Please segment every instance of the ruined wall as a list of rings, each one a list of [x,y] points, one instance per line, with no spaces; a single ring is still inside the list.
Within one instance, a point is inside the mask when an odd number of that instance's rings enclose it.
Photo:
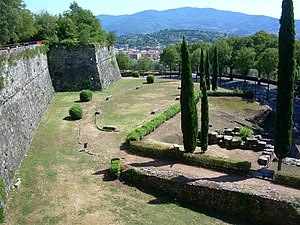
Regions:
[[[258,192],[258,191],[210,181],[189,179],[182,174],[174,171],[167,171],[153,170],[149,168],[139,168],[131,169],[129,168],[122,171],[121,178],[137,187],[153,191],[155,190],[167,195],[179,201],[188,203],[189,205],[196,206],[210,210],[229,214],[233,216],[240,216],[255,221],[263,222],[265,224],[280,225],[284,224],[295,225],[300,225],[300,205],[296,199],[285,197],[273,192]]]
[[[121,76],[115,56],[114,49],[105,47],[96,48],[94,44],[80,44],[79,46],[69,47],[65,47],[60,44],[56,44],[52,46],[48,55],[49,64],[49,68],[55,90],[58,91],[79,91],[83,89],[88,89],[98,91],[104,90],[117,80],[121,78]]]
[[[18,169],[21,162],[48,105],[54,94],[47,63],[47,57],[43,46],[36,45],[2,51],[0,53],[0,141],[0,179],[2,179],[7,193],[8,193],[14,177],[15,173]],[[0,204],[2,204],[0,198]]]

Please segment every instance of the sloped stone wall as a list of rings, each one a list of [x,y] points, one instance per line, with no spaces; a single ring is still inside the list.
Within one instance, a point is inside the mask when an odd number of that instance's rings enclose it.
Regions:
[[[112,84],[122,77],[118,67],[113,48],[103,47],[97,48],[92,44],[79,44],[81,45],[67,48],[59,44],[55,44],[50,49],[48,56],[50,73],[53,81],[53,85],[56,91],[79,91],[83,89],[88,89],[96,91],[101,91],[107,89]]]
[[[0,174],[4,184],[7,193],[8,193],[13,181],[14,176],[25,154],[48,105],[54,94],[54,92],[48,69],[47,56],[42,50],[42,46],[31,46],[2,51],[0,53],[1,60],[0,63],[0,75],[3,81],[3,85],[0,92]]]

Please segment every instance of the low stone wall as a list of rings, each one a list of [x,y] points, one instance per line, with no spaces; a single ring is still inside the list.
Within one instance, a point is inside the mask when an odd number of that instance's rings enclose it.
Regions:
[[[50,49],[48,54],[49,68],[55,90],[58,91],[80,91],[83,89],[89,89],[95,91],[101,91],[107,89],[112,84],[122,77],[121,76],[115,56],[114,48],[101,47],[98,49],[92,44],[83,44],[83,43],[77,46],[67,48],[59,44],[54,44]]]
[[[0,75],[3,79],[3,87],[0,91],[0,132],[1,136],[0,141],[0,177],[3,181],[6,192],[7,194],[14,180],[14,176],[37,129],[47,107],[54,94],[49,72],[48,70],[47,55],[42,50],[42,46],[30,46],[28,47],[16,48],[9,51],[1,51]]]
[[[266,224],[279,225],[285,224],[294,225],[300,224],[300,206],[295,199],[285,199],[279,196],[272,196],[272,194],[254,192],[254,190],[238,188],[214,182],[200,180],[196,181],[188,179],[179,173],[171,171],[157,171],[149,169],[141,169],[125,168],[121,174],[121,179],[126,181],[138,187],[141,187],[150,190],[156,190],[180,201],[186,202],[195,206],[226,213],[247,218],[251,220],[262,222]]]

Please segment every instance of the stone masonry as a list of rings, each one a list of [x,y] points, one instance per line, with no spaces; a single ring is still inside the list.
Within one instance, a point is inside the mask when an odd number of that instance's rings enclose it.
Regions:
[[[41,52],[41,46],[36,45],[2,51],[0,53],[1,58],[0,65],[0,75],[3,79],[3,86],[0,90],[0,166],[0,178],[2,177],[7,194],[8,193],[14,179],[14,176],[26,152],[47,107],[54,94],[47,63],[47,56]],[[29,55],[22,54],[29,50],[37,50],[34,55]]]
[[[117,63],[113,47],[103,47],[97,48],[92,44],[81,44],[77,47],[65,48],[59,44],[55,44],[51,49],[48,55],[49,64],[49,68],[55,90],[58,91],[79,91],[83,89],[88,89],[96,91],[101,91],[107,89],[112,84],[121,78],[121,75]]]

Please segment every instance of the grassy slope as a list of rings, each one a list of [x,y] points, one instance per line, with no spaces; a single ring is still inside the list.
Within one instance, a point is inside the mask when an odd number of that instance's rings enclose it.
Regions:
[[[77,136],[79,121],[62,120],[68,115],[68,110],[78,98],[78,93],[60,93],[55,96],[48,109],[36,134],[26,157],[22,163],[19,176],[22,180],[22,186],[17,190],[12,191],[6,210],[6,218],[7,224],[210,224],[245,223],[224,216],[202,211],[193,210],[181,207],[165,198],[153,196],[131,187],[122,184],[118,181],[107,182],[102,172],[108,167],[110,161],[105,158],[91,157],[78,151]],[[120,81],[107,92],[95,94],[95,102],[101,102],[104,97],[109,94],[117,95],[123,93],[119,97],[129,101],[130,93],[136,97],[132,90],[127,93],[126,89],[133,88],[143,80],[124,80]],[[133,105],[137,117],[146,117],[149,113],[148,109],[142,112],[137,105]],[[122,108],[118,110],[111,108],[110,113],[112,118],[118,115]],[[154,93],[159,93],[149,89],[148,98]],[[161,105],[162,98],[158,97],[155,101]],[[109,116],[101,122],[111,122]],[[120,126],[125,126],[127,122],[125,118]],[[169,102],[170,105],[174,100],[172,95]],[[93,175],[97,170],[99,175]],[[146,92],[143,97],[147,97]]]

